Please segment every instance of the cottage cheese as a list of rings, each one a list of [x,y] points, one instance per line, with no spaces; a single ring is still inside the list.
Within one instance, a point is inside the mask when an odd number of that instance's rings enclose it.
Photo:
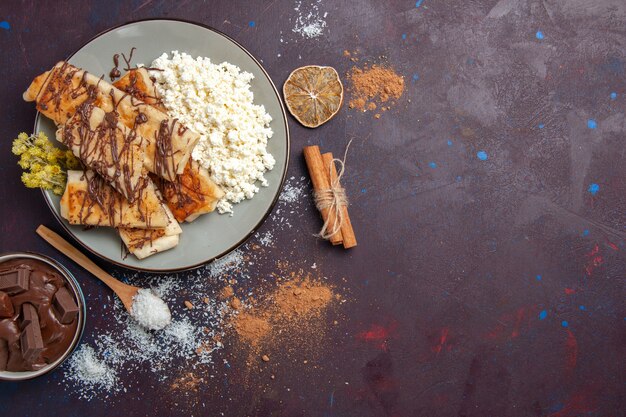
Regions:
[[[163,71],[152,71],[157,83],[157,90],[170,114],[202,136],[193,151],[192,157],[209,170],[211,177],[225,191],[225,196],[216,206],[220,213],[233,213],[232,204],[251,198],[259,191],[257,181],[263,186],[269,185],[263,174],[274,167],[275,159],[267,151],[267,143],[274,133],[269,126],[272,119],[263,106],[253,104],[253,94],[249,86],[254,76],[229,63],[213,64],[209,58],[201,57],[194,59],[190,55],[173,50],[171,58],[165,52],[150,65]]]

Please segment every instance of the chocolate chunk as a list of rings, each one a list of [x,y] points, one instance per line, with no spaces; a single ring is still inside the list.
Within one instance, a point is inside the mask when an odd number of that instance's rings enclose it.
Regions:
[[[39,319],[37,309],[33,305],[29,303],[22,304],[22,320],[20,323],[19,328],[23,330],[29,325],[34,322],[39,328]]]
[[[29,289],[29,279],[31,271],[28,267],[21,266],[16,269],[0,272],[0,291],[4,291],[10,295],[14,295]]]
[[[22,305],[22,313],[23,319],[20,326],[23,330],[20,336],[21,351],[24,359],[27,363],[32,363],[37,360],[44,347],[37,310],[32,304],[26,303]]]
[[[0,291],[0,318],[8,318],[13,316],[14,312],[14,308],[10,298],[8,294],[4,292]]]
[[[38,359],[44,347],[41,331],[38,320],[37,318],[37,323],[33,322],[26,327],[21,333],[20,340],[22,356],[26,362],[31,364]]]
[[[69,324],[73,322],[77,315],[79,310],[78,306],[75,301],[73,297],[66,287],[61,287],[55,294],[53,300],[53,304],[59,320],[62,324]]]
[[[4,371],[7,369],[7,365],[9,356],[9,352],[8,345],[7,341],[0,339],[0,371]]]

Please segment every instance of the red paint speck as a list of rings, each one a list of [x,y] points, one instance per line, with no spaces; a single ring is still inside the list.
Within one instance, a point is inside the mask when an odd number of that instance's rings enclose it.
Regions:
[[[445,348],[446,348],[447,339],[448,339],[449,330],[450,329],[446,328],[441,329],[441,330],[438,343],[432,348],[433,352],[434,352],[438,354]],[[447,346],[447,350],[451,350],[451,346]]]
[[[384,351],[388,351],[387,341],[395,332],[398,326],[397,322],[393,321],[387,327],[380,325],[376,324],[372,324],[368,330],[359,333],[355,336],[357,340],[360,340],[365,342],[376,343],[379,348]]]
[[[569,288],[565,288],[564,290],[566,295],[571,295],[576,293],[576,290],[574,289]]]
[[[619,250],[618,246],[611,242],[608,242],[608,246],[614,250],[616,251]]]
[[[603,262],[603,259],[599,252],[599,245],[596,243],[594,247],[590,253],[586,255],[587,261],[584,269],[587,275],[590,276],[596,267],[600,266]]]
[[[504,336],[513,339],[519,337],[522,333],[530,328],[531,318],[533,316],[534,306],[528,307],[521,307],[513,314],[505,314],[500,316],[494,329],[486,335],[486,339],[495,339]]]
[[[549,417],[567,417],[578,416],[583,414],[592,412],[596,410],[595,402],[588,388],[587,391],[580,390],[572,395],[566,402],[564,407],[557,412],[550,414]]]
[[[567,330],[567,338],[565,343],[566,361],[566,370],[570,372],[573,371],[576,366],[577,362],[578,350],[578,346],[577,341],[573,334],[570,330]]]

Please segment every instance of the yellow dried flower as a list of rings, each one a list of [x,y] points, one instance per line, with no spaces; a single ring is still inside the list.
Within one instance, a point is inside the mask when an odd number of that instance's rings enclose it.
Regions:
[[[66,170],[76,168],[80,166],[79,160],[68,150],[62,150],[56,147],[47,137],[43,131],[35,135],[31,135],[21,132],[13,142],[12,147],[12,151],[15,155],[20,156],[18,164],[21,168],[28,171],[22,173],[21,179],[27,188],[41,188],[51,190],[58,195],[62,194],[64,190],[66,182]]]

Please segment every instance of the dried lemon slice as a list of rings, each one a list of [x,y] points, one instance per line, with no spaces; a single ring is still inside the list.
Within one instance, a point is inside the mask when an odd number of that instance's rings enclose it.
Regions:
[[[343,103],[343,87],[338,74],[334,68],[326,66],[305,66],[295,69],[289,76],[283,86],[284,99],[291,114],[303,125],[310,128],[315,128],[326,122],[336,115]]]

